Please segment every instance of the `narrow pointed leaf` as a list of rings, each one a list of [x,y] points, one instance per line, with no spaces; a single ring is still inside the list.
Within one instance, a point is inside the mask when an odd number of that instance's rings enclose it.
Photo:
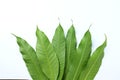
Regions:
[[[78,79],[81,80],[94,80],[94,78],[98,71],[101,65],[103,57],[104,57],[104,49],[106,46],[106,39],[103,44],[96,49],[93,53],[93,54],[90,58],[87,64],[87,65],[81,74],[80,78]]]
[[[24,60],[30,74],[33,80],[47,80],[49,79],[45,76],[40,67],[40,65],[38,61],[38,58],[37,58],[35,50],[23,39],[21,38],[16,36],[18,45],[19,45],[20,51]]]
[[[56,30],[52,41],[52,44],[57,55],[59,63],[59,70],[58,79],[56,80],[62,80],[63,75],[64,71],[65,63],[65,39],[64,32],[61,25],[59,23],[59,25]]]
[[[74,80],[73,77],[77,67],[78,63],[78,56],[76,50],[69,56],[71,56],[70,59],[69,67],[68,68],[68,73],[67,71],[66,75],[63,80]]]
[[[66,58],[66,64],[65,62],[66,66],[65,64],[66,68],[65,66],[64,80],[71,80],[72,78],[71,74],[74,72],[70,71],[70,67],[74,66],[71,64],[72,60],[77,59],[73,56],[77,55],[75,54],[76,48],[76,42],[77,44],[76,40],[75,31],[73,24],[68,31],[67,33],[66,40],[66,56],[65,54]],[[72,68],[72,70],[73,70],[73,69]]]
[[[51,80],[56,80],[57,79],[59,66],[57,57],[52,45],[49,41],[46,35],[41,31],[37,28],[36,33],[37,38],[36,53],[38,57],[39,61],[43,71],[47,77]]]
[[[84,35],[78,47],[77,53],[78,55],[78,59],[77,57],[78,61],[77,59],[78,62],[76,67],[75,65],[76,69],[74,75],[73,73],[74,77],[73,75],[73,80],[78,80],[79,77],[83,69],[88,61],[88,60],[90,56],[91,50],[91,45],[92,47],[91,43],[92,45],[91,41],[92,43],[91,39],[91,35],[89,31],[89,29]]]

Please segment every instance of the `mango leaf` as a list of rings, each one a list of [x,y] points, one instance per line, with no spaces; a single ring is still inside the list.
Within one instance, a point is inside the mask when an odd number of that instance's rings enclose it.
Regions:
[[[81,73],[81,72],[86,64],[90,56],[91,48],[91,35],[89,31],[90,30],[88,30],[83,37],[79,45],[77,50],[71,53],[71,55],[73,55],[71,58],[71,62],[70,66],[71,64],[70,68],[67,78],[64,80],[78,80],[79,76]]]
[[[63,29],[61,25],[59,23],[59,25],[56,29],[52,42],[52,44],[57,55],[59,63],[59,70],[58,79],[56,80],[62,80],[63,75],[64,71],[65,63],[65,38]]]
[[[75,73],[74,72],[73,73],[74,69],[71,69],[70,71],[70,69],[73,65],[70,63],[77,58],[75,57],[76,53],[75,55],[76,49],[76,42],[77,44],[76,40],[75,31],[73,24],[68,31],[67,33],[66,40],[66,56],[65,54],[66,58],[65,70],[64,75],[64,80],[71,80],[73,75],[71,75]],[[72,71],[71,72],[71,70],[72,70]]]
[[[26,65],[31,76],[33,80],[42,80],[40,79],[44,80],[48,80],[48,79],[44,74],[41,69],[39,62],[38,63],[38,58],[37,58],[35,50],[23,39],[14,35],[17,39],[17,42],[19,46],[20,50],[21,53]]]
[[[101,66],[102,60],[104,56],[104,49],[106,46],[106,44],[107,40],[105,39],[104,43],[100,46],[91,54],[92,41],[91,40],[91,35],[89,31],[90,30],[87,30],[82,39],[77,49],[76,44],[76,38],[74,26],[72,25],[68,31],[67,34],[66,38],[65,39],[64,32],[60,23],[56,30],[51,44],[49,40],[45,34],[37,28],[36,32],[37,40],[36,49],[36,53],[35,51],[25,40],[21,38],[16,36],[18,45],[19,45],[20,49],[20,51],[25,62],[29,72],[33,80],[93,80],[99,70],[100,66]]]
[[[101,65],[103,57],[104,57],[104,49],[106,46],[107,39],[106,41],[105,39],[104,43],[95,50],[89,60],[86,67],[85,68],[82,72],[80,76],[79,80],[94,80],[94,78],[98,71]]]
[[[37,28],[36,33],[37,38],[36,53],[38,58],[43,71],[47,77],[51,80],[56,80],[58,75],[59,66],[58,59],[55,52],[53,47],[51,43],[49,41],[46,35],[41,31]]]
[[[84,35],[79,45],[77,50],[78,58],[78,64],[75,72],[73,78],[73,80],[77,80],[79,77],[83,69],[87,63],[90,56],[92,46],[91,35],[89,31],[89,29]]]

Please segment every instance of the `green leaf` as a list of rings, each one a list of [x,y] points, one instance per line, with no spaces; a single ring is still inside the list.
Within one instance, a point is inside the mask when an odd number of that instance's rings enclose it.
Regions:
[[[37,38],[36,53],[38,57],[39,61],[43,71],[47,77],[51,80],[56,80],[58,75],[59,66],[58,59],[55,52],[53,47],[51,43],[49,41],[46,35],[41,31],[37,28],[36,33]]]
[[[16,36],[18,45],[19,45],[20,51],[24,60],[30,74],[33,80],[48,80],[48,79],[44,74],[41,69],[40,65],[38,61],[38,58],[37,58],[35,50],[23,39],[19,37]]]
[[[56,80],[62,80],[63,75],[64,71],[65,63],[65,39],[64,32],[61,25],[59,23],[59,25],[56,29],[52,42],[53,46],[58,58],[59,64],[59,70],[58,79]]]
[[[78,59],[78,63],[76,64],[78,64],[75,72],[73,78],[73,80],[78,80],[79,77],[83,69],[86,65],[90,56],[92,44],[91,37],[91,33],[90,35],[89,29],[84,35],[78,47],[77,54],[78,54],[78,58],[76,59]]]
[[[80,76],[81,72],[86,64],[90,56],[91,48],[91,35],[89,31],[89,29],[84,35],[79,45],[77,50],[76,51],[74,46],[74,49],[75,51],[71,53],[72,57],[71,58],[71,62],[70,66],[71,64],[68,75],[67,76],[66,80],[78,80],[79,76]]]
[[[77,44],[76,40],[75,31],[73,24],[68,31],[67,33],[66,40],[66,66],[65,64],[66,68],[65,66],[64,80],[71,80],[72,78],[72,76],[74,70],[72,68],[70,71],[70,69],[73,65],[70,63],[75,59],[76,59],[75,55],[76,55],[75,51],[76,53],[76,42]],[[71,71],[72,69],[73,71]]]
[[[105,40],[103,44],[100,46],[91,54],[92,43],[91,36],[91,35],[88,29],[81,40],[80,44],[79,44],[77,49],[76,44],[77,46],[75,31],[73,24],[69,29],[65,39],[64,32],[61,25],[59,23],[59,25],[56,29],[54,36],[51,43],[45,34],[37,28],[36,33],[37,40],[36,49],[36,53],[35,51],[25,40],[21,38],[16,36],[18,45],[19,45],[20,49],[20,51],[25,62],[29,72],[31,76],[34,80],[93,80],[99,70],[100,66],[101,66],[102,60],[104,56],[104,49],[106,46],[107,40]]]
[[[99,69],[101,65],[103,57],[104,57],[104,49],[106,46],[107,39],[106,41],[105,39],[104,43],[95,50],[89,60],[86,67],[85,68],[82,72],[81,76],[80,76],[79,80],[93,80]]]

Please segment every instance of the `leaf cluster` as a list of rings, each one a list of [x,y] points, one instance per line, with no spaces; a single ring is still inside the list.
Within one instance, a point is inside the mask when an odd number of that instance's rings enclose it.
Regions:
[[[34,49],[28,44],[29,43],[20,37],[16,36],[15,37],[17,38],[17,42],[24,61],[31,76],[33,80],[93,80],[98,72],[102,62],[102,60],[104,56],[104,49],[106,46],[106,38],[105,40],[92,54],[92,45],[91,34],[89,30],[86,31],[77,48],[77,44],[76,37],[74,26],[72,25],[69,29],[66,36],[65,37],[64,32],[62,26],[59,24],[55,31],[55,33],[53,37],[52,42],[50,42],[47,36],[38,28],[36,30],[37,43],[36,44],[36,49]]]

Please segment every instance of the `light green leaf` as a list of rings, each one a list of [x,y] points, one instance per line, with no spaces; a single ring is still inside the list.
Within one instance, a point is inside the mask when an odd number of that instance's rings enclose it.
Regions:
[[[83,69],[87,63],[88,60],[90,56],[92,43],[90,42],[92,42],[91,39],[91,35],[89,31],[89,29],[84,35],[78,47],[77,54],[78,54],[78,58],[76,59],[78,59],[78,63],[76,64],[78,64],[73,77],[73,80],[77,80],[79,77]]]
[[[66,67],[65,67],[64,80],[71,80],[73,77],[72,77],[73,76],[72,74],[73,74],[74,69],[71,69],[71,67],[73,67],[74,65],[72,64],[73,60],[75,60],[77,58],[75,56],[76,55],[76,44],[77,42],[76,42],[75,30],[73,25],[70,27],[70,29],[68,30],[68,32],[67,32],[67,36],[66,36],[66,65],[65,65]],[[70,69],[71,69],[71,70]],[[72,71],[71,71],[72,70]]]
[[[78,80],[78,79],[80,75],[88,60],[90,56],[91,48],[91,35],[89,31],[89,29],[84,35],[79,45],[77,50],[71,53],[72,57],[71,56],[72,61],[71,59],[70,69],[67,77],[66,80]]]
[[[52,42],[53,46],[58,58],[59,64],[59,70],[58,79],[56,80],[62,80],[63,75],[64,71],[65,63],[65,39],[64,32],[61,25],[59,23],[59,25],[56,29]]]
[[[51,43],[49,41],[46,35],[41,31],[37,28],[36,33],[37,38],[36,53],[38,57],[39,61],[43,71],[47,77],[51,80],[56,80],[58,75],[59,66],[58,59],[55,52],[53,47]]]
[[[20,49],[20,51],[25,62],[29,72],[33,80],[93,80],[99,70],[99,69],[101,65],[104,54],[104,49],[106,46],[106,44],[107,40],[105,40],[103,44],[100,46],[91,54],[92,43],[91,39],[91,35],[88,29],[81,40],[80,44],[79,44],[77,49],[76,44],[77,46],[75,31],[73,24],[69,29],[65,39],[64,32],[60,23],[56,30],[53,38],[52,43],[51,43],[45,34],[37,28],[36,32],[37,40],[36,49],[36,53],[35,51],[25,40],[21,38],[16,36],[18,45],[19,45]]]
[[[35,50],[23,39],[19,37],[16,36],[18,45],[19,45],[20,51],[24,60],[30,74],[33,80],[48,80],[48,79],[44,74],[41,69],[40,65],[38,61],[38,58],[37,58]]]
[[[79,80],[94,80],[94,78],[98,71],[101,65],[103,57],[104,57],[104,49],[106,46],[106,41],[105,39],[104,43],[95,50],[89,60],[86,67],[85,68],[82,72],[80,77]]]

